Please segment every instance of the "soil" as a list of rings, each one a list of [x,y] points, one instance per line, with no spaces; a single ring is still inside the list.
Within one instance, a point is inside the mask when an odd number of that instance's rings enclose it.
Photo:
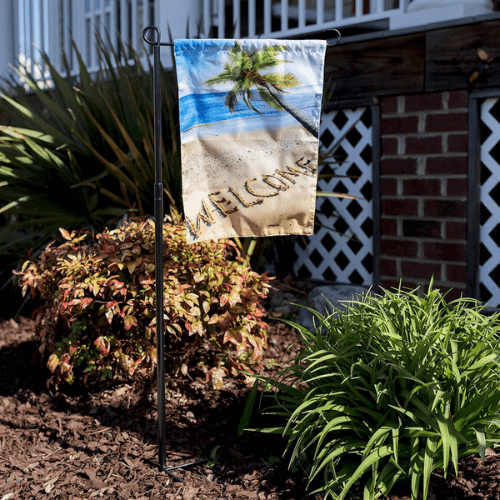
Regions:
[[[47,371],[33,361],[37,346],[31,319],[21,318],[0,321],[0,500],[62,499],[67,500],[99,498],[144,500],[149,499],[209,500],[230,499],[302,500],[307,497],[305,478],[288,470],[286,460],[281,458],[286,442],[280,437],[246,432],[238,437],[237,429],[249,389],[246,384],[228,381],[220,392],[210,389],[201,381],[194,381],[168,390],[166,406],[167,466],[171,467],[216,457],[216,463],[209,468],[205,462],[161,473],[157,466],[156,396],[154,387],[135,387],[125,384],[111,386],[101,392],[67,389],[55,393],[46,387]],[[483,465],[477,455],[461,461],[458,477],[432,475],[429,500],[481,499],[500,500],[500,454],[490,449]],[[271,360],[283,362],[293,360],[300,348],[294,329],[280,322],[270,321],[266,374],[278,370]],[[388,500],[409,500],[408,485],[402,485]],[[294,287],[299,300],[303,299],[308,289]],[[279,316],[285,313],[268,310],[270,316]],[[320,495],[309,497],[318,500]]]

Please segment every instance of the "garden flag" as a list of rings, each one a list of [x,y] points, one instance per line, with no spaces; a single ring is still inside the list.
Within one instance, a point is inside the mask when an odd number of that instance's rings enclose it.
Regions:
[[[179,92],[183,196],[184,209],[188,242],[239,236],[264,236],[313,233],[318,163],[318,138],[326,41],[242,40],[175,40],[175,54]]]

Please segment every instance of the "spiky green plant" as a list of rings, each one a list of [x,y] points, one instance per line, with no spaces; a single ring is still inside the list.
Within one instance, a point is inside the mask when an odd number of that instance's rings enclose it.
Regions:
[[[277,389],[275,404],[265,411],[284,419],[284,426],[259,430],[283,434],[289,438],[287,450],[291,455],[291,464],[303,468],[317,491],[332,499],[361,498],[369,500],[387,495],[398,481],[409,480],[412,500],[428,497],[431,473],[439,468],[447,475],[451,466],[456,475],[459,459],[478,452],[484,461],[486,447],[500,444],[500,313],[486,316],[482,306],[471,299],[462,298],[446,304],[445,295],[431,284],[427,292],[420,296],[415,292],[399,288],[379,296],[368,296],[352,303],[346,312],[337,312],[326,317],[313,311],[319,321],[315,333],[294,324],[301,334],[305,347],[300,359],[275,380],[263,379]]]
[[[91,76],[75,46],[80,76],[76,79],[59,73],[46,56],[42,56],[50,74],[41,85],[29,71],[25,71],[25,84],[20,84],[14,79],[4,82],[0,90],[0,115],[4,124],[0,128],[0,213],[5,223],[0,229],[0,253],[4,256],[10,254],[13,266],[29,248],[39,249],[58,235],[57,228],[79,229],[86,227],[101,230],[126,214],[143,215],[153,214],[154,153],[153,148],[153,88],[151,66],[142,66],[140,54],[131,53],[131,59],[125,60],[102,40],[97,39],[97,52],[100,59],[100,70]],[[161,74],[163,95],[162,120],[163,138],[162,163],[166,210],[181,211],[180,155],[177,126],[177,101],[169,74],[163,69]]]

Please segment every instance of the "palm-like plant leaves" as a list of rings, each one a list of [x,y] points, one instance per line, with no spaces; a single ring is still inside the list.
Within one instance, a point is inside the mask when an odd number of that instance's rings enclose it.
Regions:
[[[77,48],[73,46],[79,68],[79,81],[57,72],[46,55],[41,55],[50,74],[41,85],[29,71],[23,71],[25,86],[12,79],[4,82],[0,92],[0,114],[7,119],[7,124],[0,127],[0,211],[6,223],[0,229],[0,252],[12,255],[3,268],[14,265],[30,247],[39,248],[58,235],[57,228],[63,226],[70,230],[90,227],[99,230],[128,213],[139,215],[153,214],[154,208],[151,194],[154,174],[152,94],[153,90],[151,66],[144,68],[138,55],[131,53],[131,59],[122,60],[123,46],[115,51],[109,42],[97,39],[97,52],[102,65],[96,75],[90,75]],[[162,152],[166,207],[178,213],[181,209],[180,154],[177,124],[177,100],[166,71],[162,70],[163,107],[162,112],[163,146]],[[30,89],[31,95],[26,94],[25,84]]]

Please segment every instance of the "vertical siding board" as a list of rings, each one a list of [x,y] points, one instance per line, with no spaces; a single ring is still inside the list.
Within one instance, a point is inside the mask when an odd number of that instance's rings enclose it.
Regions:
[[[255,0],[249,0],[248,5],[248,34],[249,38],[254,38],[256,35],[256,4]]]
[[[288,30],[288,0],[281,0],[281,30],[284,31]]]
[[[233,37],[237,39],[240,38],[241,34],[241,23],[240,4],[240,0],[233,0],[233,25],[234,33]]]
[[[264,36],[269,36],[271,32],[271,0],[264,0]]]
[[[335,20],[337,21],[341,21],[343,18],[343,1],[341,0],[335,0]]]
[[[137,49],[138,42],[139,38],[138,27],[139,29],[139,5],[137,0],[132,0],[131,5],[131,22],[130,37],[131,45],[133,49]]]
[[[203,11],[202,15],[203,29],[203,35],[205,38],[209,38],[211,36],[210,33],[211,24],[212,20],[211,9],[211,0],[203,0]]]
[[[316,19],[317,24],[322,24],[324,21],[324,0],[317,0]]]
[[[304,0],[299,0],[298,3],[298,11],[299,9],[298,16],[298,22],[299,28],[304,28],[306,25],[306,1]]]
[[[223,0],[218,0],[218,39],[225,38],[225,1]]]
[[[47,49],[45,46],[45,33],[47,29],[45,14],[45,6],[46,0],[40,0],[39,7],[39,22],[40,36],[39,47],[42,52],[47,53]],[[41,74],[41,79],[44,80],[45,72],[46,68],[43,59],[39,57],[40,68]]]

